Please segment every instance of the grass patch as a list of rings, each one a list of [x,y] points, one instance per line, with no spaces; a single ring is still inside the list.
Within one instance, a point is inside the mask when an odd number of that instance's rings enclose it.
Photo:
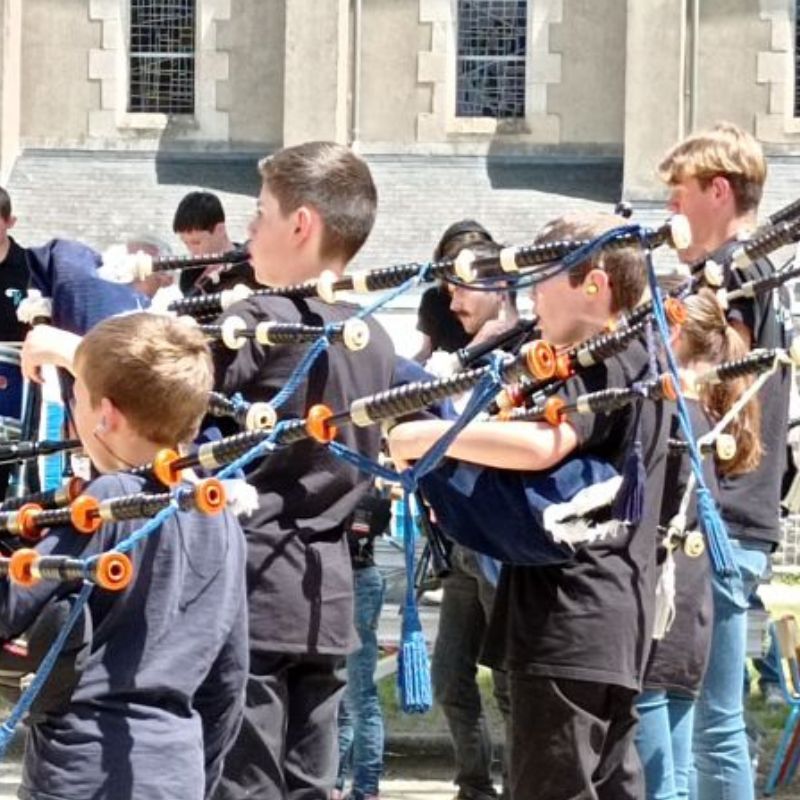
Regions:
[[[449,735],[446,719],[442,710],[436,703],[427,714],[406,714],[399,707],[396,675],[391,675],[378,682],[378,690],[388,736],[394,734],[405,735]],[[493,696],[491,670],[481,667],[478,672],[478,681],[484,709],[487,714],[493,734],[498,741],[502,739],[502,717]]]

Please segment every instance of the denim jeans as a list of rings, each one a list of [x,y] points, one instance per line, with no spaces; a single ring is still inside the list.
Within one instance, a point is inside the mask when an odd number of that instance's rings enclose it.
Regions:
[[[352,774],[351,797],[358,799],[378,794],[383,765],[384,731],[383,718],[374,677],[378,656],[377,628],[384,598],[385,582],[376,566],[354,569],[355,615],[355,626],[361,641],[361,648],[347,657],[347,686],[339,712],[339,767],[336,788],[343,789],[348,773]]]
[[[715,574],[712,579],[714,602],[714,623],[709,664],[696,708],[694,730],[694,750],[697,784],[695,797],[701,800],[754,800],[754,785],[745,727],[743,709],[742,677],[746,653],[748,599],[770,567],[769,545],[757,541],[732,539],[731,543],[739,575],[729,579],[721,579]]]
[[[459,786],[459,797],[471,800],[489,800],[496,797],[492,776],[492,741],[477,682],[478,662],[495,592],[494,587],[484,575],[474,552],[456,545],[451,554],[452,572],[444,580],[438,632],[432,659],[432,678],[435,701],[443,708],[453,742],[456,771],[454,782]],[[505,672],[494,670],[493,675],[494,695],[507,727],[510,719],[508,680]],[[507,770],[504,766],[504,786],[506,782]]]
[[[757,673],[759,690],[765,696],[769,685],[772,684],[779,689],[779,678],[780,662],[773,648],[770,648],[762,658],[752,658],[753,667]],[[749,604],[751,609],[765,611],[765,607],[757,591],[749,597]],[[745,667],[744,690],[745,696],[749,696],[750,686],[750,671]]]
[[[665,690],[649,690],[643,692],[636,701],[639,720],[635,741],[644,772],[647,800],[685,800],[689,797],[690,775],[692,756],[692,737],[694,713],[694,700],[688,697],[670,693]]]

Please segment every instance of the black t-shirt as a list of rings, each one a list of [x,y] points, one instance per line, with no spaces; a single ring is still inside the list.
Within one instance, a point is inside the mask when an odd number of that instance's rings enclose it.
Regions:
[[[763,453],[760,466],[753,472],[720,479],[722,515],[731,537],[757,539],[777,544],[780,540],[780,513],[781,483],[786,465],[787,424],[791,383],[791,370],[781,367],[758,392],[761,408],[761,430]],[[793,333],[788,294],[784,289],[759,294],[753,299],[743,299],[732,302],[728,314],[729,320],[744,324],[752,333],[752,348],[789,347]],[[725,267],[725,287],[729,290],[736,289],[749,280],[771,275],[776,270],[768,260],[760,260],[743,271]],[[740,243],[731,241],[712,255],[721,264]]]
[[[354,512],[346,524],[347,536],[352,566],[355,570],[374,565],[374,541],[376,537],[380,536],[387,530],[391,517],[391,499],[382,496],[376,489],[372,489],[360,499]]]
[[[503,565],[493,612],[484,647],[484,661],[491,666],[543,677],[566,678],[639,688],[653,628],[656,539],[666,460],[669,405],[647,401],[607,414],[578,414],[572,418],[579,440],[577,454],[590,454],[608,461],[620,471],[635,435],[638,407],[639,433],[647,476],[643,518],[637,527],[621,527],[616,536],[578,548],[573,559],[557,566],[525,567]],[[645,346],[637,340],[624,353],[588,369],[569,381],[564,392],[570,400],[585,392],[628,385],[648,377],[648,358]],[[498,530],[502,532],[502,518],[498,519]]]
[[[417,329],[429,337],[431,341],[432,351],[441,350],[448,352],[453,352],[470,343],[472,337],[464,329],[459,319],[450,309],[450,295],[445,287],[437,285],[429,288],[422,295],[418,311]]]
[[[353,628],[352,574],[345,525],[369,485],[370,478],[332,455],[326,447],[312,441],[301,441],[257,462],[247,470],[248,481],[259,491],[259,508],[242,522],[248,542],[248,582],[251,646],[254,652],[277,652],[346,654],[357,640]],[[351,352],[334,343],[318,358],[309,375],[279,410],[279,418],[304,417],[311,406],[322,402],[336,412],[346,409],[354,399],[389,388],[394,367],[394,351],[388,336],[376,321],[369,319],[371,341],[363,351]],[[215,349],[216,387],[227,395],[240,391],[247,401],[268,401],[278,393],[308,349],[308,345],[261,346],[250,340],[241,350],[231,351],[218,344]],[[234,305],[224,316],[241,316],[250,327],[265,319],[319,325],[351,318],[358,308],[341,302],[331,306],[315,299],[296,301],[278,297],[254,297]],[[381,434],[379,426],[341,425],[337,440],[374,461],[378,456]]]
[[[13,297],[14,290],[20,291],[24,297],[28,289],[30,281],[30,273],[27,263],[25,250],[16,243],[13,238],[9,237],[10,245],[6,258],[0,263],[0,342],[19,342],[24,340],[28,327],[19,321],[16,314],[16,304]]]
[[[653,642],[644,682],[647,689],[662,689],[692,696],[698,695],[707,665],[711,642],[713,607],[710,564],[708,550],[696,558],[688,557],[680,546],[672,553],[675,560],[675,615],[672,625],[664,638]],[[670,451],[667,462],[664,494],[661,509],[661,525],[665,528],[678,511],[691,471],[691,464],[688,452]],[[713,426],[697,401],[686,400],[696,439],[710,431]],[[706,485],[714,498],[718,499],[719,494],[713,458],[707,456],[703,461],[703,469]],[[693,492],[687,511],[687,531],[698,531],[696,492]],[[672,417],[670,437],[681,440],[685,439],[676,415]],[[659,573],[666,557],[666,549],[660,544],[658,553]]]

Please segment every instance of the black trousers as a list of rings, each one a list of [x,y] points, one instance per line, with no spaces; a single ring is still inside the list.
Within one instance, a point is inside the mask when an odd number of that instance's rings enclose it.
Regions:
[[[582,681],[533,677],[519,673],[510,673],[511,724],[510,791],[512,800],[639,800],[644,797],[644,783],[634,741],[637,718],[634,705],[636,692],[618,686]]]
[[[338,763],[338,742],[337,711],[346,680],[345,656],[252,653],[243,723],[238,738],[226,758],[222,780],[214,796],[216,800],[286,800],[327,800],[335,782]]]

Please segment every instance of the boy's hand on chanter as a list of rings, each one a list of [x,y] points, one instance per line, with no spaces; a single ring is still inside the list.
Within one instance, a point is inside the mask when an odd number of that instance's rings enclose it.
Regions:
[[[47,364],[52,364],[66,369],[72,372],[75,352],[81,340],[79,336],[49,325],[37,325],[27,335],[21,351],[21,366],[23,374],[27,379],[37,383],[43,383],[41,367]]]

